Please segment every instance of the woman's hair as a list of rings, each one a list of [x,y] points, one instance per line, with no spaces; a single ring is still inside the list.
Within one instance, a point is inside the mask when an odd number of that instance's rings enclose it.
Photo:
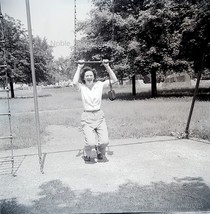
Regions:
[[[90,67],[86,66],[82,68],[82,71],[80,75],[80,78],[82,82],[82,83],[86,84],[85,83],[84,77],[86,72],[88,71],[92,71],[94,76],[94,83],[96,80],[96,74],[97,76],[96,70]]]

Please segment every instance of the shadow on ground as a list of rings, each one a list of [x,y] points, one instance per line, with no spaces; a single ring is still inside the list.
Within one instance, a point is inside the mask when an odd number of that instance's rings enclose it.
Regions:
[[[35,200],[31,206],[26,206],[18,203],[15,198],[2,200],[0,203],[0,214],[35,214],[48,213],[52,214],[83,213],[81,212],[90,213],[101,213],[99,212],[107,213],[116,212],[120,213],[124,212],[129,213],[129,212],[158,211],[162,212],[169,211],[206,211],[210,210],[210,189],[204,182],[202,178],[184,177],[186,178],[175,178],[173,182],[168,184],[166,183],[160,182],[145,186],[139,186],[138,184],[130,182],[124,184],[119,187],[118,191],[113,192],[101,193],[96,194],[87,189],[83,192],[76,192],[74,191],[59,180],[55,180],[45,183],[40,186],[39,200]]]

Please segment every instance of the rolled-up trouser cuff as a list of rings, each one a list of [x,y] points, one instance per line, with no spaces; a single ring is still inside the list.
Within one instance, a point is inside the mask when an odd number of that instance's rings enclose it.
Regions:
[[[104,143],[102,144],[98,144],[97,148],[98,146],[98,151],[103,155],[105,155],[106,151],[106,147],[108,146],[108,143]]]
[[[95,145],[85,145],[84,148],[85,155],[89,157],[94,158],[96,157],[96,154]]]

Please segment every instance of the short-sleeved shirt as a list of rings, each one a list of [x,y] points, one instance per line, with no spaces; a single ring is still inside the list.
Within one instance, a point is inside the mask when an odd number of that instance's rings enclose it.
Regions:
[[[103,81],[98,81],[93,85],[92,89],[90,89],[84,84],[79,83],[79,90],[81,93],[82,100],[84,108],[84,110],[89,111],[99,110],[101,108],[101,104],[103,89],[103,87],[107,87],[109,84],[109,82],[107,81],[101,82]]]

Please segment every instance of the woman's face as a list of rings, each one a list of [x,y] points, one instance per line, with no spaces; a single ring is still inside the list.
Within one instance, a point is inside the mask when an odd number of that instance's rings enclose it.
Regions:
[[[90,85],[92,85],[94,81],[94,75],[92,71],[86,71],[84,77],[85,84]]]

